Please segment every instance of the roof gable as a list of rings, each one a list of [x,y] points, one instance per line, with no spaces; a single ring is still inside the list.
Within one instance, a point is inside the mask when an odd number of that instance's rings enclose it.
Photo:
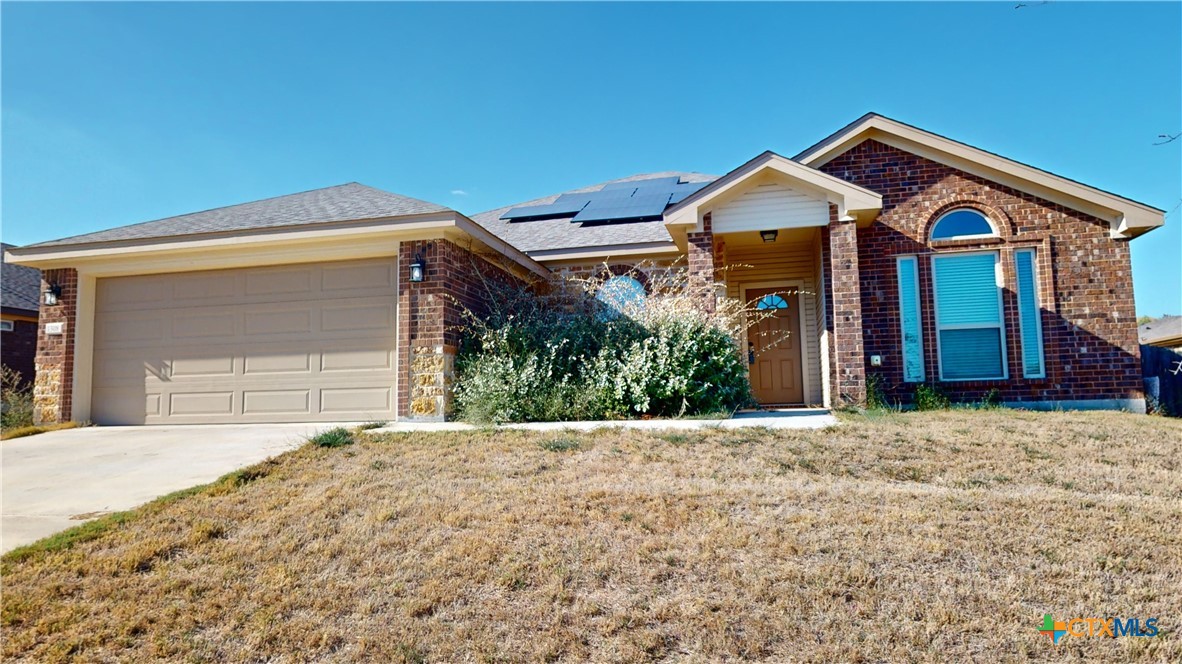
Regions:
[[[1108,221],[1113,237],[1132,238],[1164,224],[1164,211],[995,154],[874,113],[869,113],[800,153],[793,159],[811,168],[818,168],[863,142],[871,139],[990,180]]]
[[[665,215],[665,223],[670,226],[697,226],[712,203],[724,201],[747,184],[770,175],[791,183],[791,186],[813,194],[837,206],[840,217],[869,223],[882,208],[882,196],[878,193],[801,164],[770,151],[766,151],[668,209]]]

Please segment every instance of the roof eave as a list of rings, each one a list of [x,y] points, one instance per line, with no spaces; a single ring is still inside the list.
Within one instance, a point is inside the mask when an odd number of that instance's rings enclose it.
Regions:
[[[544,276],[549,272],[543,266],[458,212],[446,211],[377,219],[370,219],[130,240],[13,248],[5,251],[5,260],[12,263],[42,269],[71,267],[88,270],[98,274],[135,273],[136,261],[141,261],[155,272],[170,262],[181,267],[170,271],[189,269],[214,269],[222,266],[212,257],[219,253],[249,256],[279,245],[292,249],[293,263],[316,257],[315,246],[332,243],[338,247],[338,255],[346,255],[351,244],[367,251],[380,251],[374,241],[404,241],[445,237],[449,231],[463,234],[507,257],[525,270]]]

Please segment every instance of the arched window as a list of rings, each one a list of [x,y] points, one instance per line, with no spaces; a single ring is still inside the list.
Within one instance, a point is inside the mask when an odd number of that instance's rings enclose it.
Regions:
[[[607,279],[598,290],[595,298],[602,303],[617,315],[625,315],[638,312],[644,309],[646,298],[645,288],[637,279],[626,275],[619,275]]]
[[[981,213],[975,210],[966,208],[960,208],[946,213],[939,218],[933,226],[931,233],[931,240],[968,239],[990,237],[996,237],[998,234],[992,223]]]
[[[764,296],[758,301],[756,306],[757,310],[765,310],[788,309],[789,306],[786,300],[778,294],[769,294]]]

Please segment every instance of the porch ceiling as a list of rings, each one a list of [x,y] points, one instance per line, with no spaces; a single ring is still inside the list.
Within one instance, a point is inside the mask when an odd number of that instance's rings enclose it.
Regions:
[[[722,238],[729,247],[752,247],[759,246],[774,247],[795,244],[811,244],[818,231],[816,227],[808,227],[804,228],[793,228],[779,229],[775,242],[770,243],[764,242],[758,231],[742,231],[716,234],[716,237]]]

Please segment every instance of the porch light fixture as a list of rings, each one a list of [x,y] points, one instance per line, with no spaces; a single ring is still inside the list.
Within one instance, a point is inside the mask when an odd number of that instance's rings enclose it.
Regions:
[[[425,261],[422,254],[416,254],[415,258],[410,264],[410,281],[416,283],[422,282],[424,280],[425,270]]]
[[[774,230],[764,230],[759,232],[760,235],[764,243],[771,243],[776,241],[778,234],[778,230],[772,229]]]
[[[45,305],[50,306],[54,306],[58,305],[62,290],[60,286],[56,284],[49,284],[45,290],[43,300]]]

